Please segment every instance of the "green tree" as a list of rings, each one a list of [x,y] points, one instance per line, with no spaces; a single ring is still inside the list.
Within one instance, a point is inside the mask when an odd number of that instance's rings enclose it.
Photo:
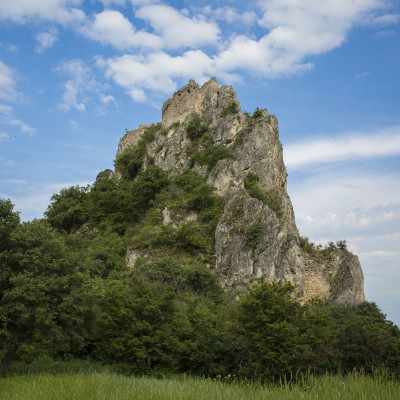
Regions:
[[[73,186],[71,187],[62,189],[59,194],[54,194],[51,198],[51,203],[48,207],[45,215],[52,226],[60,230],[63,230],[69,233],[81,227],[88,219],[87,200],[88,187]]]
[[[373,302],[364,302],[357,305],[344,304],[331,306],[332,310],[332,314],[335,321],[334,328],[334,344],[337,355],[336,361],[338,366],[345,371],[350,371],[355,368],[364,370],[370,372],[375,368],[386,368],[390,371],[400,375],[400,329],[390,321],[387,321],[385,316]]]
[[[43,354],[56,357],[78,356],[83,350],[92,328],[96,313],[96,299],[101,293],[100,286],[95,279],[90,279],[90,273],[82,262],[81,255],[67,248],[61,235],[44,220],[35,220],[21,224],[14,229],[10,237],[10,245],[7,262],[7,273],[6,286],[0,296],[0,351],[3,357],[1,369],[6,369],[9,363],[15,355],[28,359]]]
[[[253,378],[259,378],[263,379],[291,372],[295,369],[297,361],[298,331],[299,320],[301,316],[301,306],[295,298],[295,287],[288,282],[284,283],[268,283],[261,281],[253,286],[239,301],[239,313],[240,333],[237,340],[239,370],[242,375]]]
[[[20,223],[19,213],[13,211],[14,207],[10,199],[5,200],[0,198],[0,253],[8,249],[9,245],[9,239],[12,232]]]

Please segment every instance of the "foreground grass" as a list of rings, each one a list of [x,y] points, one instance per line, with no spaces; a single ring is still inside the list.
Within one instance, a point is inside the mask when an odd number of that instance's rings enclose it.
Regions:
[[[320,377],[309,376],[295,385],[283,384],[276,386],[264,386],[255,384],[233,383],[227,383],[205,379],[183,376],[165,379],[160,379],[148,377],[129,377],[106,371],[96,371],[83,368],[82,372],[65,372],[56,369],[56,374],[47,372],[41,372],[8,376],[0,378],[0,399],[15,400],[127,400],[221,400],[264,400],[302,399],[311,400],[321,399],[338,400],[348,399],[355,400],[400,399],[400,384],[382,375],[372,377],[361,374],[351,375],[344,377],[327,375]]]

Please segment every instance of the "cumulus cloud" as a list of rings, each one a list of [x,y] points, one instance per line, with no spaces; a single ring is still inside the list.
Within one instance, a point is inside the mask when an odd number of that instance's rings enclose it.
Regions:
[[[23,23],[29,20],[40,19],[52,21],[60,23],[72,23],[84,20],[84,12],[76,7],[81,5],[83,1],[81,0],[17,0],[2,0],[0,3],[0,19],[10,20],[19,23]]]
[[[54,28],[54,30],[47,32],[38,33],[35,37],[38,43],[36,47],[35,46],[35,51],[39,54],[43,52],[47,49],[53,46],[57,39],[57,32]]]
[[[120,50],[124,50],[136,47],[141,47],[158,48],[162,46],[162,42],[160,38],[153,34],[142,31],[137,32],[129,20],[120,12],[112,10],[107,10],[95,15],[93,19],[85,24],[80,30],[84,35],[101,43],[111,45]]]
[[[111,78],[119,85],[125,89],[135,101],[143,101],[147,98],[143,89],[165,93],[171,93],[177,88],[173,78],[194,78],[201,82],[205,81],[209,70],[211,69],[212,60],[205,53],[200,50],[187,51],[181,56],[173,57],[163,52],[153,53],[146,56],[134,55],[126,55],[107,60],[106,65],[106,75]]]
[[[169,6],[163,5],[151,5],[140,8],[136,13],[136,17],[146,20],[152,26],[156,33],[160,35],[166,48],[193,47],[210,44],[216,44],[219,38],[220,31],[218,27],[215,23],[206,21],[198,17],[191,18],[187,17],[181,12]]]
[[[202,8],[202,13],[203,13],[213,20],[221,20],[225,21],[230,24],[235,23],[239,23],[242,25],[248,26],[252,25],[256,22],[257,18],[257,14],[253,11],[246,11],[240,12],[233,8],[228,6],[224,7],[219,7],[214,9],[210,6],[206,6]]]
[[[229,46],[216,57],[216,68],[227,71],[242,68],[259,72],[270,77],[302,72],[310,69],[314,65],[304,61],[307,56],[325,53],[342,44],[350,28],[362,20],[365,15],[372,11],[380,5],[379,0],[366,0],[355,2],[349,2],[345,0],[310,0],[302,2],[295,2],[291,0],[266,0],[258,2],[264,13],[258,22],[261,28],[269,31],[259,40],[242,36],[237,37],[232,40]]]
[[[371,134],[351,133],[337,137],[318,139],[314,139],[298,143],[291,143],[286,146],[284,152],[285,162],[288,168],[295,169],[309,164],[322,163],[373,157],[392,156],[400,153],[400,126],[390,127]]]

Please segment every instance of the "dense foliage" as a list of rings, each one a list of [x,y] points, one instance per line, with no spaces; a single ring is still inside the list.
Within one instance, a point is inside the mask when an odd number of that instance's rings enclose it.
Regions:
[[[53,196],[44,219],[22,223],[9,200],[0,200],[0,347],[1,369],[5,370],[12,359],[30,361],[43,358],[62,359],[80,358],[121,365],[126,370],[139,374],[188,373],[209,376],[235,376],[239,378],[267,380],[310,368],[317,373],[328,371],[350,371],[356,368],[371,372],[379,366],[400,375],[400,332],[372,302],[356,305],[336,305],[316,301],[303,305],[298,302],[296,288],[288,283],[269,283],[259,280],[245,293],[224,291],[217,275],[213,273],[215,229],[222,211],[222,200],[198,173],[188,168],[172,176],[144,159],[146,146],[153,141],[160,126],[155,125],[145,131],[136,147],[124,151],[115,161],[117,173],[107,170],[99,173],[93,185],[86,187],[72,186]],[[206,127],[201,119],[194,117],[186,127],[193,149],[193,161],[211,168],[222,158],[231,157],[230,153],[210,145]],[[277,195],[260,188],[258,175],[248,173],[244,183],[248,194],[262,201],[280,217],[282,213]],[[263,232],[263,225],[256,220],[244,233],[246,246],[255,249]],[[301,238],[303,250],[314,257],[329,257],[329,248],[322,249]],[[137,252],[133,268],[125,267],[126,249]],[[233,105],[228,106],[226,116],[235,111]],[[338,242],[336,246],[345,249],[345,242]]]

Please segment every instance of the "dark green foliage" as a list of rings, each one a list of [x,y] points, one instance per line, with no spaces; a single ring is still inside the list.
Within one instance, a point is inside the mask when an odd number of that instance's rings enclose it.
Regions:
[[[242,366],[240,371],[244,376],[260,378],[264,379],[295,371],[298,340],[298,324],[301,314],[301,307],[294,297],[295,289],[290,283],[266,283],[261,281],[253,286],[250,291],[243,296],[239,303],[239,318],[242,335],[239,339],[241,348],[240,356]]]
[[[8,248],[9,244],[9,239],[12,232],[20,223],[19,213],[13,211],[14,206],[9,199],[5,200],[0,198],[0,253]]]
[[[184,266],[171,259],[164,259],[154,263],[145,263],[139,266],[127,276],[118,280],[110,281],[103,301],[95,354],[98,359],[108,362],[128,362],[132,371],[138,373],[169,373],[186,371],[196,373],[215,373],[223,371],[226,352],[226,327],[225,323],[227,314],[225,298],[216,276],[201,265],[190,265]]]
[[[107,170],[99,173],[88,195],[88,210],[90,223],[95,226],[104,231],[108,229],[109,227],[120,234],[124,233],[130,221],[135,221],[138,217],[138,213],[133,202],[133,194],[131,191],[131,186],[129,182],[123,179],[117,179],[112,173],[108,174]]]
[[[220,114],[221,119],[222,118],[225,118],[227,115],[234,114],[238,113],[238,107],[235,101],[231,101],[222,111]]]
[[[175,234],[175,240],[178,247],[185,251],[189,253],[195,254],[199,252],[210,252],[211,249],[207,249],[207,240],[204,239],[200,233],[199,227],[193,224],[183,224],[178,229]]]
[[[27,360],[43,355],[54,357],[62,357],[79,356],[84,351],[86,340],[90,334],[96,314],[95,300],[100,294],[98,282],[90,277],[90,273],[79,254],[73,249],[67,247],[63,237],[44,220],[35,220],[20,225],[12,232],[6,265],[7,273],[1,279],[7,283],[0,296],[0,353],[6,353]]]
[[[207,165],[209,171],[214,168],[218,161],[222,159],[233,159],[233,154],[228,148],[220,146],[211,146],[194,154],[190,159],[192,166],[196,163],[203,165]]]
[[[258,221],[254,223],[247,229],[246,234],[246,239],[245,241],[246,245],[254,249],[256,248],[259,242],[261,235],[263,231],[263,225]]]
[[[330,261],[333,259],[333,255],[335,251],[339,251],[347,253],[347,246],[345,240],[337,241],[335,245],[333,242],[329,242],[327,246],[317,245],[313,244],[315,243],[310,242],[308,238],[300,236],[300,244],[304,252],[312,258],[317,261]]]
[[[161,122],[156,125],[152,125],[147,128],[141,136],[137,146],[133,147],[129,147],[122,152],[116,159],[114,163],[116,171],[119,172],[124,179],[131,180],[135,178],[141,169],[142,167],[146,151],[146,146],[150,143],[155,139],[156,132],[161,131],[162,127]]]
[[[246,176],[244,180],[244,184],[247,191],[250,196],[257,199],[261,201],[265,204],[272,210],[273,210],[278,218],[281,218],[283,214],[279,199],[277,193],[272,190],[267,190],[261,189],[258,185],[260,180],[259,176],[251,172],[249,172]]]
[[[92,186],[87,188],[71,187],[54,196],[46,214],[48,219],[21,224],[10,200],[0,200],[0,346],[1,370],[5,369],[12,357],[27,361],[48,357],[56,359],[83,358],[124,365],[124,370],[138,374],[167,374],[183,372],[207,376],[234,375],[239,378],[258,380],[277,379],[310,369],[316,373],[359,370],[370,372],[375,368],[385,368],[400,376],[400,332],[372,302],[355,305],[334,305],[315,300],[303,306],[297,300],[296,288],[288,283],[267,283],[260,279],[245,293],[230,293],[222,288],[218,276],[207,267],[214,265],[215,229],[222,212],[222,200],[197,172],[186,168],[180,175],[170,175],[147,163],[145,171],[140,167],[134,180],[119,179],[109,170],[101,172]],[[305,252],[317,257],[329,257],[335,252],[347,253],[345,241],[330,243],[324,250],[301,237],[301,246]],[[249,172],[244,183],[249,195],[258,198],[273,209],[269,192],[259,187],[259,176]],[[258,219],[245,232],[247,245],[252,249],[256,248],[263,233],[263,226]],[[125,266],[126,247],[142,250],[146,257],[139,257],[131,270]],[[156,127],[146,133],[146,141],[152,140]],[[162,221],[166,208],[173,222]],[[204,134],[198,141],[208,140]]]
[[[115,168],[117,172],[119,172],[124,179],[134,179],[139,172],[142,166],[144,158],[145,152],[144,148],[136,147],[130,147],[125,150],[119,155],[117,157],[115,161]]]
[[[338,353],[340,366],[345,371],[350,371],[354,368],[361,369],[372,372],[374,368],[386,368],[392,371],[400,372],[400,329],[390,321],[386,321],[385,316],[378,308],[375,303],[365,302],[355,306],[347,305],[337,305],[332,307],[332,315],[335,321],[334,347]]]
[[[48,207],[45,216],[52,226],[60,230],[63,230],[69,233],[79,228],[88,220],[87,197],[88,188],[86,187],[73,186],[61,190],[59,194],[54,194],[51,198],[51,203]]]
[[[193,140],[196,139],[200,138],[202,136],[208,131],[208,127],[204,124],[202,119],[200,116],[196,115],[189,121],[186,127],[186,131],[188,135],[189,138]]]
[[[256,119],[262,117],[262,110],[257,107],[252,116],[251,117],[251,118]]]

